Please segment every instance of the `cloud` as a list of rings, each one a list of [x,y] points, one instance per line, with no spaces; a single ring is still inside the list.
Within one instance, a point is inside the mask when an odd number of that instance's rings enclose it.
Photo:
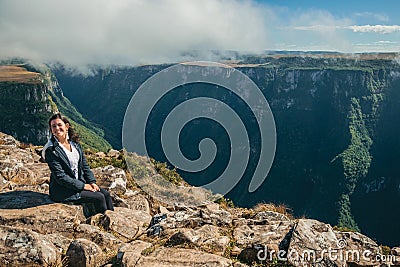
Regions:
[[[328,25],[312,25],[310,26],[294,26],[293,28],[294,30],[307,31],[312,31],[321,32],[330,31],[342,28],[338,26]]]
[[[310,10],[297,11],[290,14],[288,23],[283,28],[286,35],[282,38],[291,38],[291,40],[286,40],[285,43],[296,43],[298,48],[303,50],[309,46],[309,50],[340,51],[351,51],[352,49],[351,44],[343,32],[337,30],[352,24],[352,20],[348,18],[338,18],[331,13],[325,10],[310,9]]]
[[[400,25],[364,25],[360,26],[354,25],[355,26],[350,26],[346,28],[353,30],[353,32],[363,32],[361,33],[372,32],[382,34],[387,34],[396,32],[400,31]]]
[[[372,18],[379,21],[385,22],[389,21],[389,17],[385,14],[381,13],[365,12],[359,12],[361,13],[357,13],[353,14],[357,17],[370,18]]]
[[[388,34],[400,31],[400,25],[356,25],[346,26],[330,25],[326,25],[316,24],[318,25],[300,26],[294,26],[293,28],[294,30],[307,31],[313,31],[322,32],[346,29],[352,30],[354,32],[359,32],[366,33],[371,32],[381,34]]]
[[[393,25],[389,26],[383,25],[363,25],[359,26],[359,25],[346,26],[324,25],[311,25],[309,26],[297,26],[293,27],[294,30],[307,31],[314,31],[321,32],[338,30],[343,29],[349,29],[353,31],[354,32],[361,32],[365,33],[370,32],[381,34],[388,34],[400,31],[400,25]]]
[[[381,40],[374,43],[376,44],[383,45],[391,44],[395,44],[398,42],[389,41],[385,40]]]
[[[70,65],[93,64],[133,64],[176,61],[182,58],[182,52],[197,51],[201,56],[207,57],[206,51],[215,50],[233,50],[251,52],[259,52],[268,47],[268,34],[263,7],[254,2],[237,0],[232,1],[228,0],[156,0],[152,1],[142,0],[84,0],[55,1],[51,0],[23,0],[19,1],[9,0],[1,0],[0,5],[0,58],[15,56],[28,58],[42,62],[57,61]]]

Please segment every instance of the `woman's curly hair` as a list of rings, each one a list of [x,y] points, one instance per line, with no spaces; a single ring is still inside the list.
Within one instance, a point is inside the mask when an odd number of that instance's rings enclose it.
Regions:
[[[79,135],[75,132],[75,131],[68,119],[60,114],[61,113],[57,113],[53,115],[52,115],[49,120],[48,122],[50,130],[51,133],[51,121],[57,119],[61,119],[66,125],[67,123],[69,124],[68,133],[69,140],[74,141],[72,142],[79,143],[80,141]]]

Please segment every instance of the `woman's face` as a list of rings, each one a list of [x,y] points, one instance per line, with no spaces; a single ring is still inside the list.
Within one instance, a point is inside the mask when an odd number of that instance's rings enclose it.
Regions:
[[[60,141],[66,139],[67,135],[67,131],[69,127],[69,124],[65,124],[64,121],[58,118],[51,121],[50,124],[52,134]]]

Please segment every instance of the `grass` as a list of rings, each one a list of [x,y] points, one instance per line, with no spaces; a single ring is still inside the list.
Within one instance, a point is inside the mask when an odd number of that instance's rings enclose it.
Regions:
[[[0,82],[7,82],[26,83],[33,84],[37,83],[41,83],[40,79],[40,73],[34,72],[30,72],[20,65],[2,65],[4,66],[0,66]]]
[[[382,251],[382,254],[385,255],[390,255],[391,253],[391,248],[389,246],[381,245],[380,247]]]
[[[333,226],[333,230],[343,232],[358,232],[355,229],[344,226],[340,226],[336,225],[337,226]]]
[[[263,203],[262,203],[259,203],[255,205],[252,210],[256,213],[267,211],[271,211],[276,212],[282,214],[286,216],[290,219],[294,219],[294,217],[292,213],[292,209],[287,206],[284,204]]]
[[[235,206],[233,201],[228,198],[222,197],[214,201],[216,203],[220,205],[222,209],[234,208]]]

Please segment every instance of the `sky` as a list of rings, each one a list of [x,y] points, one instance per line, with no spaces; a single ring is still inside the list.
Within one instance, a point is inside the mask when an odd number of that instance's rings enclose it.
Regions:
[[[214,54],[209,51],[237,51],[243,53],[260,53],[271,50],[310,51],[333,51],[350,53],[367,52],[400,52],[400,0],[373,1],[367,0],[361,1],[341,0],[331,1],[249,0],[67,0],[0,0],[0,59],[12,57],[22,57],[37,62],[58,62],[73,66],[79,66],[89,64],[114,64],[133,65],[184,61],[191,55],[196,55],[196,60],[212,60]]]

